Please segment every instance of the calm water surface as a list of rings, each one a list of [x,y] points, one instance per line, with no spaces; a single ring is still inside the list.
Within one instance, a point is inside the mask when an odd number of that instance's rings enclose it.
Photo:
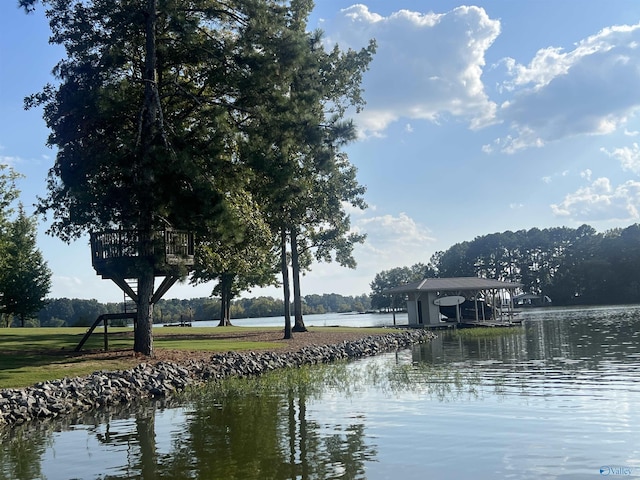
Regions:
[[[427,479],[578,479],[607,477],[640,477],[640,307],[628,307],[542,310],[523,313],[524,324],[501,335],[479,337],[442,333],[436,341],[397,353],[310,370],[317,382],[294,384],[281,393],[214,395],[203,392],[185,403],[164,402],[16,428],[0,433],[0,479],[118,479],[122,478],[221,479]],[[337,316],[317,321],[343,323]],[[356,316],[351,321],[364,322],[366,316]]]

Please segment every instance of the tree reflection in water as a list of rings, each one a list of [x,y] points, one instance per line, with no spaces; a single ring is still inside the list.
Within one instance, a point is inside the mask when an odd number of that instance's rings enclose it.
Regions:
[[[337,365],[285,370],[252,379],[232,379],[210,385],[207,389],[196,392],[192,399],[195,410],[190,421],[191,443],[186,447],[187,451],[202,448],[203,443],[211,449],[206,454],[207,464],[194,466],[202,478],[266,478],[281,479],[298,478],[313,479],[344,478],[364,478],[365,461],[375,458],[376,450],[365,443],[364,420],[344,426],[332,425],[333,434],[329,435],[322,434],[325,427],[315,420],[307,418],[307,403],[322,395],[327,386],[345,380],[348,376],[346,365]]]
[[[0,436],[1,443],[0,454],[0,479],[4,480],[17,479],[26,479],[43,478],[41,467],[41,459],[47,447],[49,437],[46,435],[34,435],[33,430],[28,431],[19,427],[12,431],[4,431]]]

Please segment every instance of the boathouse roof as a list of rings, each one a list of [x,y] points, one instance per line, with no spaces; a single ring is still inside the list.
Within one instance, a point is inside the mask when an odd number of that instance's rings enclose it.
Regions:
[[[386,290],[384,293],[389,294],[400,294],[414,292],[433,292],[456,291],[506,290],[512,290],[522,287],[521,283],[501,281],[476,277],[453,277],[451,278],[426,278],[420,281],[403,285]]]

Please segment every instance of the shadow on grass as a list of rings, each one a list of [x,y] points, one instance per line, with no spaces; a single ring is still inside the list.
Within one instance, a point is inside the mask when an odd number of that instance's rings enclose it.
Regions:
[[[33,353],[25,352],[19,353],[0,353],[0,377],[2,377],[5,370],[10,370],[17,369],[29,366],[36,366],[47,365],[55,363],[61,359],[61,355],[48,355],[40,353]]]
[[[0,353],[30,351],[40,351],[57,352],[62,350],[73,351],[80,341],[87,330],[86,328],[74,327],[66,327],[64,328],[22,328],[0,329]],[[103,338],[102,331],[97,331],[92,334],[87,343],[89,349],[98,348],[103,344]],[[120,338],[132,336],[132,330],[128,329],[115,329],[109,331],[109,339],[116,338]]]

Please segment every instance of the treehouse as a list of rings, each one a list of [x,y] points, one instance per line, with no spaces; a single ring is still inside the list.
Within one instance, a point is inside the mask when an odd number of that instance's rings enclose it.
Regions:
[[[92,264],[96,272],[105,279],[112,279],[136,305],[138,301],[137,284],[141,271],[152,266],[154,277],[165,277],[153,293],[150,304],[155,304],[177,281],[191,270],[194,264],[194,241],[193,234],[189,232],[167,229],[144,236],[139,231],[120,229],[91,233],[90,239],[92,256]],[[104,348],[108,351],[108,320],[129,319],[133,320],[135,329],[137,308],[128,309],[126,300],[124,312],[100,315],[85,334],[75,350],[79,351],[99,324],[103,322]]]
[[[111,279],[135,302],[137,302],[137,280],[141,270],[152,264],[155,277],[166,277],[154,293],[151,303],[156,303],[169,289],[180,278],[187,274],[192,268],[194,264],[194,238],[191,232],[168,229],[153,232],[149,238],[145,238],[139,230],[129,230],[119,229],[91,233],[90,237],[92,257],[92,264],[96,272],[105,279]]]

